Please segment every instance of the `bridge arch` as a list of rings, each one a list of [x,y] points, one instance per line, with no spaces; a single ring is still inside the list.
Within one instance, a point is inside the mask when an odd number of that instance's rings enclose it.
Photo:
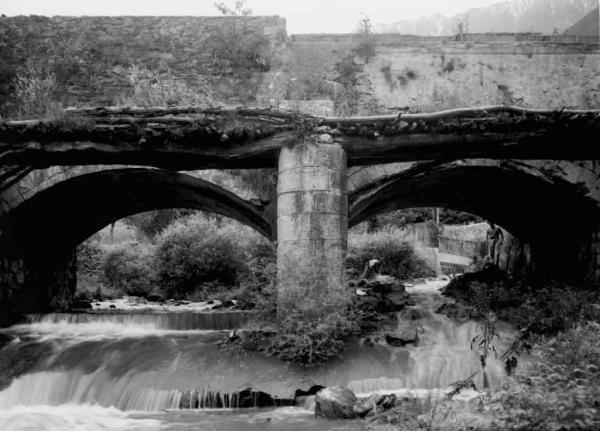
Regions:
[[[473,213],[499,224],[521,240],[531,245],[539,262],[546,266],[557,270],[557,275],[571,279],[581,278],[581,262],[591,266],[592,256],[582,256],[581,250],[590,249],[581,245],[592,243],[597,229],[598,211],[596,201],[586,195],[575,185],[565,181],[548,181],[541,177],[510,166],[492,165],[471,165],[456,163],[451,163],[420,171],[404,171],[372,183],[354,191],[349,198],[349,226],[353,226],[378,214],[390,211],[415,207],[444,207]]]
[[[76,281],[72,275],[74,267],[74,251],[78,244],[105,226],[124,217],[146,211],[170,208],[191,208],[219,214],[236,220],[254,229],[270,240],[276,239],[275,228],[265,215],[262,208],[208,181],[175,171],[143,168],[105,170],[77,176],[51,186],[23,202],[0,220],[3,234],[0,243],[4,255],[10,255],[2,264],[4,274],[0,291],[0,304],[11,309],[23,309],[27,303],[32,303],[32,309],[40,310],[67,307],[69,294],[74,290]]]

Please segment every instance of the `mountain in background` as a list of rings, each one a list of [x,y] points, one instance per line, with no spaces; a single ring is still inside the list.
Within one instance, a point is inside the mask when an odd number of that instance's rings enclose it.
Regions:
[[[583,18],[568,29],[567,29],[565,33],[570,35],[585,36],[596,36],[600,35],[600,5],[590,12]]]
[[[588,14],[590,14],[590,20],[594,20],[593,10],[598,7],[598,0],[513,0],[496,3],[486,7],[469,9],[465,12],[448,17],[439,14],[428,16],[414,20],[406,20],[387,23],[375,24],[375,31],[383,33],[397,33],[423,35],[452,35],[457,33],[458,22],[468,23],[467,31],[471,33],[502,32],[540,32],[545,34],[560,33],[564,32]],[[598,13],[594,19],[598,19]]]

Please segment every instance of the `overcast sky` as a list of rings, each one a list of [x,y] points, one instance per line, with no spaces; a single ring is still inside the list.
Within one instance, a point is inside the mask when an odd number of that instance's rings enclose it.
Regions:
[[[247,6],[251,8],[255,15],[279,15],[287,19],[288,33],[327,32],[353,32],[362,14],[369,16],[373,23],[383,23],[416,18],[437,13],[449,16],[473,7],[479,7],[499,2],[497,0],[247,0]],[[0,0],[0,14],[11,15],[156,15],[219,15],[213,0],[44,0]],[[235,0],[229,0],[225,3],[233,4]]]

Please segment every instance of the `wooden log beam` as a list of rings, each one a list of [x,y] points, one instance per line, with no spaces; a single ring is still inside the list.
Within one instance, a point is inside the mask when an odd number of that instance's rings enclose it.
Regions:
[[[0,164],[43,168],[54,165],[115,164],[145,165],[177,170],[214,168],[235,169],[267,168],[275,166],[279,149],[305,140],[317,140],[321,134],[328,134],[345,149],[351,166],[391,162],[471,158],[489,158],[591,160],[600,159],[600,146],[596,142],[600,132],[600,111],[535,110],[517,107],[488,106],[450,110],[433,113],[347,118],[322,118],[274,109],[177,107],[173,108],[93,108],[67,111],[76,116],[60,120],[24,120],[0,122]]]
[[[600,160],[600,144],[596,141],[600,128],[596,128],[594,133],[590,131],[565,130],[561,133],[557,131],[541,130],[532,132],[514,133],[436,134],[411,134],[396,136],[381,136],[375,139],[367,139],[360,137],[340,137],[341,144],[347,153],[349,165],[364,165],[397,162],[434,160],[485,158],[496,159]]]
[[[259,141],[237,146],[226,147],[177,145],[168,143],[159,147],[147,146],[137,143],[125,142],[113,142],[109,144],[86,141],[67,142],[55,141],[42,143],[35,141],[24,142],[15,149],[4,156],[3,163],[11,165],[28,165],[38,169],[56,166],[118,164],[148,166],[174,170],[217,169],[242,169],[271,168],[277,165],[277,156],[281,147],[294,145],[298,139],[296,134],[288,132],[279,134]]]

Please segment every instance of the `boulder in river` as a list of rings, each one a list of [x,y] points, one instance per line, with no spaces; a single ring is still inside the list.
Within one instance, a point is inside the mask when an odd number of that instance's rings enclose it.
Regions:
[[[274,399],[270,394],[260,391],[255,391],[250,388],[245,389],[232,395],[232,406],[238,408],[245,408],[268,407],[273,407],[277,405]]]
[[[393,333],[385,333],[385,339],[388,344],[393,346],[402,347],[408,344],[417,344],[419,339],[419,328],[407,328],[401,331],[397,331]]]
[[[316,394],[315,403],[315,416],[320,417],[324,417],[334,419],[351,419],[356,417],[356,413],[354,411],[354,406],[357,401],[355,394],[347,388],[338,385],[324,388]]]

